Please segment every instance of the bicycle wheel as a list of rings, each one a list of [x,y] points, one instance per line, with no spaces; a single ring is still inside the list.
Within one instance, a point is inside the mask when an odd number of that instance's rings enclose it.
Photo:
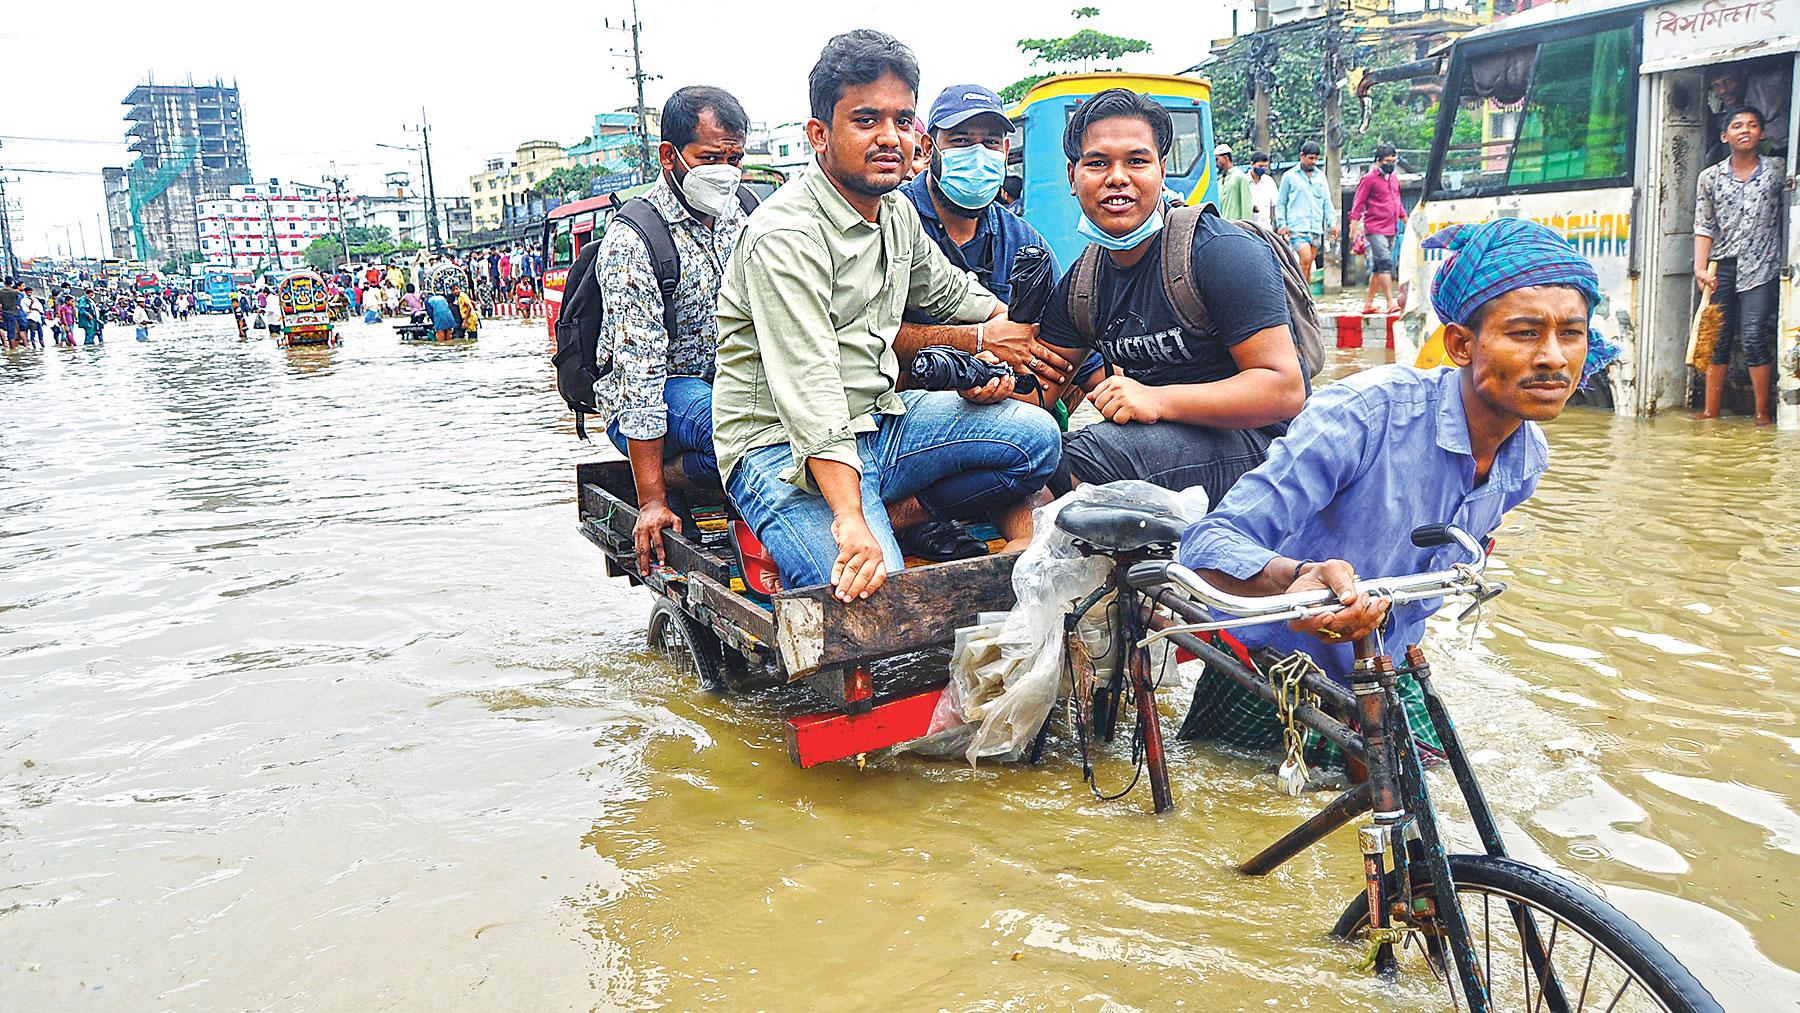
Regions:
[[[1478,967],[1488,986],[1493,1010],[1664,1011],[1671,1013],[1722,1010],[1710,993],[1649,933],[1598,896],[1552,874],[1512,860],[1482,855],[1448,855],[1457,895],[1467,921]],[[1445,938],[1429,920],[1405,927],[1397,955],[1402,971],[1423,966],[1449,990],[1451,1008],[1464,1008],[1454,963],[1449,960]],[[1515,904],[1532,919],[1555,982],[1547,995],[1543,978],[1528,959],[1514,915]],[[1368,899],[1365,891],[1351,900],[1332,933],[1351,942],[1365,942],[1368,926]],[[1413,863],[1414,895],[1426,896],[1423,864]],[[1389,896],[1399,898],[1398,876],[1390,871]]]

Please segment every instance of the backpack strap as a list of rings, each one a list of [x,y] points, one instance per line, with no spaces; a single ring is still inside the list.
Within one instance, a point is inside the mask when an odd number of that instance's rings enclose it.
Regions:
[[[1161,237],[1162,282],[1164,295],[1182,326],[1195,333],[1203,333],[1210,324],[1210,316],[1199,295],[1192,257],[1193,242],[1201,216],[1208,213],[1217,214],[1209,202],[1199,206],[1181,206],[1170,209],[1166,215]]]
[[[1079,256],[1071,270],[1072,278],[1068,299],[1068,313],[1076,332],[1092,344],[1097,334],[1094,303],[1101,253],[1101,248],[1095,244],[1089,244]]]
[[[615,217],[625,222],[634,229],[645,243],[664,306],[663,319],[666,333],[672,341],[676,333],[676,294],[681,274],[681,262],[668,223],[654,206],[641,198],[632,198],[624,203]]]

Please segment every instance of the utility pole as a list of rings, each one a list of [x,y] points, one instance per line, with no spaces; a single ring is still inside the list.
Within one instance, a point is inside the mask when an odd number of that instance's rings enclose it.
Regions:
[[[1264,48],[1270,44],[1266,34],[1271,25],[1269,0],[1254,0],[1255,33],[1252,37],[1250,66],[1253,94],[1253,137],[1255,150],[1271,152],[1270,114],[1271,96],[1268,84],[1273,77],[1274,61],[1272,56],[1267,57],[1268,73],[1263,73]]]
[[[634,84],[636,95],[636,104],[640,182],[646,181],[654,174],[650,140],[648,134],[648,115],[644,90],[646,81],[656,79],[659,75],[647,75],[643,70],[641,46],[641,22],[638,15],[637,0],[632,0],[632,13],[630,23],[615,29],[607,18],[603,24],[610,30],[619,30],[628,32],[630,36],[632,69],[629,75]],[[624,53],[615,49],[610,52],[615,57],[624,57]]]
[[[0,177],[0,254],[3,258],[4,275],[9,278],[16,276],[19,262],[15,259],[10,222],[11,208],[6,197],[5,183],[18,181]]]
[[[344,258],[344,270],[348,271],[350,264],[350,251],[347,238],[347,230],[345,226],[341,190],[344,178],[336,173],[335,161],[331,161],[331,165],[334,175],[328,178],[333,182],[333,201],[337,217],[341,247]]]
[[[421,106],[421,133],[426,176],[428,205],[427,212],[427,221],[429,236],[429,250],[433,253],[439,252],[442,242],[438,222],[438,205],[430,152],[428,119],[424,110]]]
[[[1322,77],[1325,90],[1323,121],[1324,170],[1332,207],[1342,219],[1342,150],[1345,139],[1342,112],[1343,81],[1345,76],[1342,53],[1343,24],[1341,0],[1328,0],[1323,42]],[[1329,263],[1324,272],[1324,288],[1330,294],[1342,290],[1343,260],[1340,251],[1347,248],[1349,237],[1340,231],[1338,242],[1331,245]],[[1338,222],[1327,222],[1327,234]]]
[[[274,261],[274,268],[279,271],[281,264],[278,242],[274,229],[272,211],[273,193],[264,196],[266,230],[269,249]]]
[[[637,104],[637,126],[639,137],[640,159],[640,183],[649,179],[651,166],[647,128],[647,115],[644,93],[645,76],[642,67],[640,42],[641,22],[638,16],[636,0],[632,0],[632,22],[631,31]]]

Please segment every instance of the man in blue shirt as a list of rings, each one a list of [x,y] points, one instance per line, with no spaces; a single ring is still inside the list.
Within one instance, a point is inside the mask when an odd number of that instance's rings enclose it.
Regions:
[[[1302,650],[1339,682],[1348,682],[1355,641],[1390,620],[1386,640],[1394,652],[1419,641],[1441,599],[1396,606],[1353,593],[1356,578],[1401,575],[1447,567],[1460,558],[1460,547],[1417,548],[1409,533],[1423,524],[1455,523],[1480,539],[1495,531],[1506,511],[1531,497],[1548,462],[1547,444],[1538,424],[1556,417],[1576,387],[1617,353],[1596,334],[1590,343],[1589,318],[1600,297],[1595,269],[1555,232],[1529,221],[1505,219],[1446,230],[1430,241],[1453,251],[1433,282],[1432,304],[1446,324],[1445,349],[1456,366],[1423,371],[1397,365],[1369,370],[1318,390],[1262,465],[1239,480],[1213,511],[1186,532],[1178,558],[1222,589],[1251,596],[1332,589],[1345,609],[1291,624],[1247,627],[1238,638],[1248,647],[1266,646],[1283,655]]]
[[[1321,149],[1315,141],[1305,141],[1300,148],[1299,164],[1282,176],[1278,193],[1278,220],[1282,226],[1279,231],[1296,251],[1305,277],[1311,279],[1314,261],[1325,248],[1325,243],[1337,240],[1338,230],[1330,183],[1323,167],[1319,165]]]
[[[921,143],[930,166],[899,188],[916,207],[923,228],[954,266],[974,273],[978,281],[1003,303],[1012,302],[1011,268],[1017,251],[1026,246],[1050,247],[1044,238],[1022,218],[1006,212],[997,200],[1005,178],[1011,126],[998,95],[983,86],[970,84],[946,87],[933,103]],[[977,325],[945,325],[917,311],[908,311],[895,340],[895,351],[903,366],[923,347],[942,344],[975,354],[986,351],[1020,372],[1033,371],[1049,384],[1065,381],[1072,365],[1059,352],[1039,342],[1036,324],[1021,324],[1002,318]]]
[[[447,341],[453,338],[458,327],[458,318],[449,301],[441,294],[433,293],[426,298],[426,309],[430,316],[435,338],[440,341]]]
[[[933,103],[920,144],[928,166],[899,188],[916,208],[923,230],[954,266],[970,272],[1004,304],[1013,300],[1011,271],[1017,251],[1030,245],[1049,250],[1049,244],[1025,219],[1007,212],[998,201],[1004,184],[1012,125],[997,94],[981,85],[965,84],[945,87]],[[977,325],[948,325],[918,310],[907,310],[894,342],[895,353],[904,369],[921,348],[939,344],[994,358],[1021,372],[1034,372],[1048,385],[1066,381],[1071,365],[1062,354],[1038,340],[1038,325],[1015,322],[1003,316]],[[955,520],[936,521],[902,516],[895,521],[904,553],[939,561],[983,555],[987,547]],[[1052,255],[1052,279],[1057,274]]]

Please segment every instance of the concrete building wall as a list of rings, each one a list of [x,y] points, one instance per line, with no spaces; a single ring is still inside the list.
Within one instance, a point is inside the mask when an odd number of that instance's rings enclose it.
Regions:
[[[132,223],[126,170],[121,167],[107,167],[102,169],[102,175],[105,200],[107,235],[101,238],[102,248],[98,255],[128,259],[133,256]]]

